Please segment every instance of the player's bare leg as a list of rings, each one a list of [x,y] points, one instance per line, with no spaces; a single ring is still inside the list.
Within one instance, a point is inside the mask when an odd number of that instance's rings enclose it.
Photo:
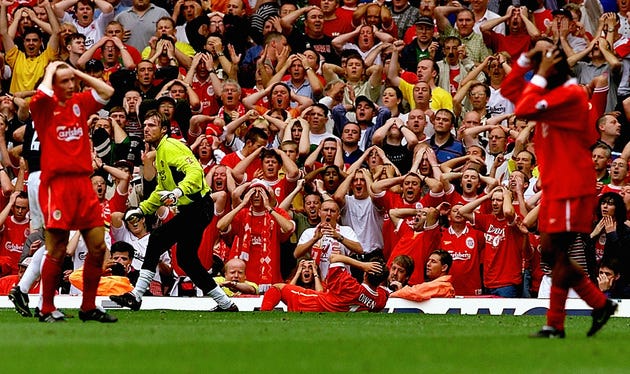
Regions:
[[[84,286],[82,303],[79,314],[79,318],[83,321],[94,320],[100,322],[116,322],[117,318],[107,313],[102,309],[97,307],[95,303],[96,294],[103,269],[102,269],[104,257],[107,249],[104,239],[105,232],[103,227],[101,226],[81,231],[81,233],[88,249],[88,253],[84,263],[83,280]]]

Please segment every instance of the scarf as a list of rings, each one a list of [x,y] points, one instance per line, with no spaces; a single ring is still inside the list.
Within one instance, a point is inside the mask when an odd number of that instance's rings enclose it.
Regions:
[[[254,272],[257,273],[259,284],[270,284],[275,283],[273,267],[272,258],[275,247],[274,243],[279,243],[279,238],[277,238],[276,222],[267,211],[264,213],[261,234],[260,264],[249,264],[249,261],[252,248],[252,222],[254,217],[254,213],[250,208],[247,214],[244,214],[242,236],[235,236],[231,251],[230,258],[239,258],[248,263],[248,273]]]

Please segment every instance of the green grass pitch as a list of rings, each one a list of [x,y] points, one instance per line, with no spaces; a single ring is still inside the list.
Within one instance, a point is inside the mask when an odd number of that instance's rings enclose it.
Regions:
[[[626,373],[630,371],[627,355],[630,339],[629,318],[613,318],[595,338],[586,338],[585,334],[590,325],[590,317],[569,317],[566,324],[567,336],[566,340],[540,340],[527,338],[528,334],[537,330],[544,322],[544,317],[522,316],[480,316],[401,314],[336,314],[271,312],[211,313],[175,311],[112,311],[120,320],[115,324],[83,323],[75,317],[64,324],[42,324],[31,318],[22,318],[11,310],[3,308],[0,312],[0,373],[7,373],[281,373],[599,373]]]

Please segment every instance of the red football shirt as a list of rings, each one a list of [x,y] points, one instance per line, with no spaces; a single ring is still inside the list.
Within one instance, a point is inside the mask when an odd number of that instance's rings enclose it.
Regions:
[[[389,218],[389,210],[396,208],[406,208],[419,209],[425,207],[435,207],[442,201],[443,195],[435,196],[431,196],[431,193],[428,193],[419,200],[414,202],[409,202],[402,198],[400,194],[395,193],[388,189],[385,193],[375,199],[375,203],[379,209],[382,209],[384,213],[384,221],[382,230],[383,234],[384,242],[383,254],[386,260],[390,258],[392,250],[396,245],[401,236],[395,233],[396,229]],[[414,216],[407,218],[405,221],[409,228],[413,227],[414,220]]]
[[[434,250],[438,248],[440,237],[439,225],[437,223],[433,226],[417,233],[405,223],[401,222],[396,234],[400,239],[393,249],[386,266],[390,267],[395,257],[401,255],[406,255],[411,257],[414,262],[414,270],[407,282],[411,285],[419,284],[424,282],[426,264],[430,254]]]
[[[494,214],[482,214],[474,213],[474,227],[484,233],[486,242],[483,257],[484,285],[489,288],[496,288],[514,285],[518,285],[522,283],[523,247],[524,236],[515,225],[510,225],[506,219],[499,220]]]
[[[595,125],[589,122],[589,103],[585,91],[572,79],[566,84],[550,91],[539,86],[539,76],[535,76],[522,93],[520,100],[516,103],[515,114],[519,117],[524,117],[538,122],[534,136],[541,184],[545,199],[556,200],[586,196],[596,196],[596,175],[593,165],[590,148],[597,141],[598,135]],[[567,112],[582,115],[567,116]]]
[[[443,231],[439,248],[447,251],[451,254],[453,261],[449,274],[452,276],[452,282],[456,295],[461,296],[472,296],[481,295],[481,282],[480,261],[485,241],[483,233],[466,225],[466,227],[459,236],[453,229],[449,228]]]
[[[327,278],[327,290],[319,294],[319,301],[325,311],[334,312],[344,312],[367,311],[377,312],[381,310],[385,307],[390,292],[380,286],[374,290],[364,283],[360,285],[345,268],[345,266],[338,264],[331,265]]]
[[[108,102],[100,98],[94,89],[75,94],[61,106],[53,92],[40,87],[31,100],[30,109],[35,128],[41,141],[41,176],[42,182],[60,174],[90,175],[93,173],[89,130],[87,122],[89,116],[103,107]]]
[[[220,164],[227,166],[233,169],[235,166],[245,158],[240,151],[236,152],[230,153],[223,157]],[[252,180],[257,170],[262,168],[262,164],[260,158],[255,158],[249,165],[246,170],[245,178],[243,182]]]
[[[12,269],[17,270],[19,261],[23,250],[24,244],[30,232],[29,219],[22,222],[16,222],[13,216],[9,216],[2,227],[0,233],[1,239],[0,256],[6,256],[11,258]]]

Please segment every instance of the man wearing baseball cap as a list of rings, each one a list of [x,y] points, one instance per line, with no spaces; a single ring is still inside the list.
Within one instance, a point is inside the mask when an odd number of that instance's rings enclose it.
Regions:
[[[426,16],[421,16],[415,23],[416,37],[413,41],[405,46],[401,53],[400,60],[400,66],[407,71],[414,71],[418,62],[424,58],[431,58],[437,61],[443,59],[443,54],[440,46],[437,40],[433,38],[435,28],[435,24],[433,18]]]

